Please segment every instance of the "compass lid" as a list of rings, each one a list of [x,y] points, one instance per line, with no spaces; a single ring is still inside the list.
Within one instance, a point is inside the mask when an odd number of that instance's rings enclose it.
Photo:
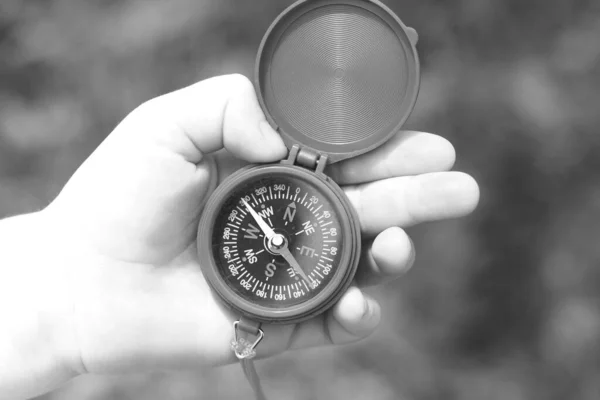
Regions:
[[[405,26],[391,10],[377,0],[300,0],[284,11],[273,23],[263,38],[257,57],[255,83],[260,104],[270,123],[278,131],[289,148],[296,144],[328,156],[332,163],[367,152],[381,145],[397,133],[408,118],[416,102],[420,81],[419,61],[415,46],[418,39],[416,31]]]

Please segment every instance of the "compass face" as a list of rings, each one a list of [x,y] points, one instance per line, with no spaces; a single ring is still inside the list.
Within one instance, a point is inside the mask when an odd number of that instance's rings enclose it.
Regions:
[[[293,176],[275,173],[244,181],[228,194],[217,213],[212,233],[211,246],[218,273],[228,287],[243,299],[259,306],[277,310],[296,306],[312,299],[324,290],[338,271],[345,244],[338,213],[329,195],[306,180]]]

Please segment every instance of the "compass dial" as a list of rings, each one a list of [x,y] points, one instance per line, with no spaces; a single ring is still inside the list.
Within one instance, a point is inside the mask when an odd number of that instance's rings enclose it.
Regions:
[[[212,250],[217,269],[227,286],[244,299],[254,304],[272,309],[279,309],[299,305],[312,299],[324,290],[337,273],[345,243],[335,206],[327,194],[307,181],[296,177],[274,174],[245,181],[234,189],[224,200],[217,214],[212,235]]]

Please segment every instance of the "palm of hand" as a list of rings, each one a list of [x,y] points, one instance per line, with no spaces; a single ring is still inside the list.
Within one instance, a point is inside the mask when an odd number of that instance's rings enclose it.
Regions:
[[[57,241],[67,242],[77,251],[71,251],[65,262],[70,277],[74,315],[71,324],[76,345],[71,358],[75,369],[93,372],[109,372],[180,368],[226,363],[233,360],[230,344],[233,322],[238,316],[225,309],[209,288],[200,269],[195,242],[198,224],[203,205],[219,182],[244,164],[239,158],[252,162],[268,162],[284,158],[286,150],[276,133],[265,124],[252,87],[244,77],[233,76],[213,79],[156,100],[132,113],[81,167],[46,213],[62,229]],[[422,221],[467,214],[476,206],[478,195],[476,184],[464,174],[438,173],[418,183],[401,176],[440,171],[450,168],[454,157],[452,149],[443,139],[429,135],[404,133],[373,155],[367,155],[330,170],[339,182],[352,184],[344,188],[358,211],[364,237],[377,238],[366,247],[357,278],[357,285],[377,283],[406,269],[413,262],[412,245],[403,230],[393,227],[409,225]],[[268,326],[258,355],[267,356],[292,348],[297,348],[356,340],[369,334],[379,322],[379,305],[356,288],[351,288],[334,309],[315,319],[295,326]],[[380,198],[383,192],[387,197],[370,207],[371,199]],[[425,203],[424,208],[415,210],[411,203]],[[407,187],[417,189],[418,194],[410,194]],[[214,153],[223,146],[229,150]],[[430,148],[419,150],[426,143]]]

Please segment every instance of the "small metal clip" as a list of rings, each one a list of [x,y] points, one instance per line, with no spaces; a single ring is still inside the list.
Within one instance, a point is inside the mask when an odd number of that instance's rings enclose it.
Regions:
[[[231,344],[231,348],[235,353],[236,357],[240,360],[248,360],[253,359],[256,355],[255,349],[258,345],[264,338],[264,332],[259,328],[257,338],[253,343],[243,338],[238,338],[238,331],[239,321],[235,321],[233,324],[234,330],[234,338]]]

